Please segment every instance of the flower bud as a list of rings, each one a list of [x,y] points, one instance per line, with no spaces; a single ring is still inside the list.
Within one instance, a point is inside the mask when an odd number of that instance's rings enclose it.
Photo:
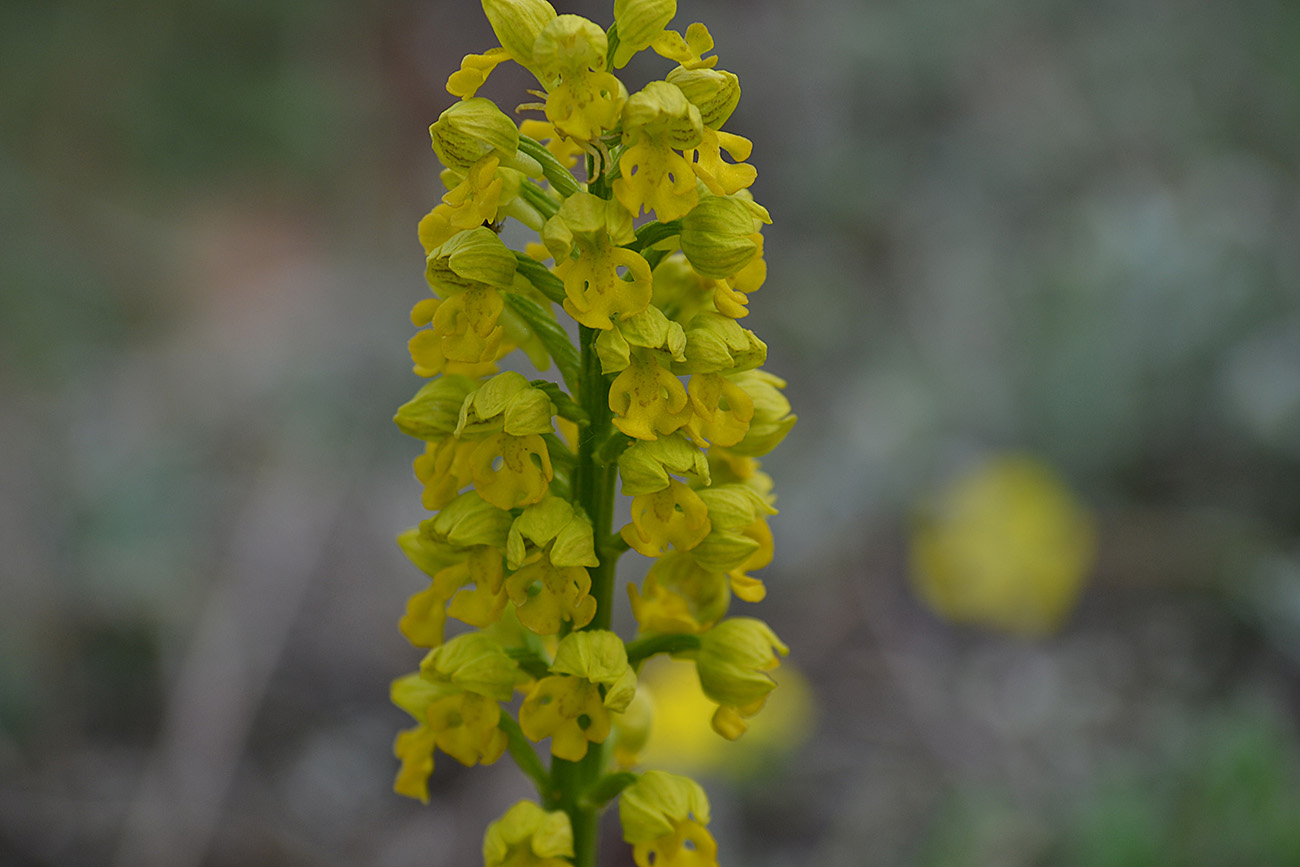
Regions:
[[[710,487],[699,492],[700,498],[707,504],[710,520],[716,530],[733,530],[750,525],[761,516],[777,514],[777,510],[754,489],[744,484],[729,484]]]
[[[728,449],[733,453],[744,456],[754,457],[766,454],[781,442],[796,422],[797,416],[791,414],[791,406],[780,390],[787,384],[777,376],[762,370],[752,370],[736,374],[731,380],[749,394],[754,403],[754,412],[748,431],[742,441]]]
[[[610,710],[621,712],[629,705],[636,691],[637,679],[628,662],[625,644],[615,633],[604,630],[589,630],[571,633],[560,641],[551,670],[558,674],[569,674],[606,687],[603,703]]]
[[[413,527],[402,532],[397,538],[398,545],[412,563],[429,577],[433,577],[441,570],[459,561],[460,555],[445,546],[435,544],[423,538],[418,528]]]
[[[771,223],[765,211],[751,201],[738,196],[706,196],[700,200],[699,204],[682,218],[681,247],[684,254],[698,273],[704,277],[724,279],[737,273],[758,254],[758,246],[750,236],[756,232],[759,223]]]
[[[483,284],[502,289],[511,289],[518,264],[514,255],[491,229],[481,226],[457,234],[449,240],[429,253],[426,266],[426,279],[433,291],[446,298]]]
[[[552,404],[544,391],[533,387],[523,375],[513,371],[507,371],[490,378],[479,388],[464,398],[454,433],[459,437],[465,434],[502,431],[513,436],[553,433]]]
[[[766,359],[767,347],[751,330],[745,329],[728,316],[706,310],[695,316],[686,331],[687,342],[684,362],[673,363],[673,373],[709,373],[716,372],[733,373],[759,367]]]
[[[723,531],[715,529],[690,553],[702,567],[721,572],[727,572],[737,568],[747,561],[760,547],[760,543],[746,535],[732,531]]]
[[[640,91],[630,96],[623,109],[624,142],[635,142],[642,131],[647,135],[653,137],[665,136],[666,145],[679,150],[695,147],[701,142],[703,125],[699,111],[676,86],[664,81],[651,81]]]
[[[538,37],[546,26],[558,16],[554,8],[545,0],[483,0],[482,5],[485,13],[497,38],[512,58],[527,68],[534,68],[533,50]]]
[[[491,823],[486,830],[483,843],[483,856],[485,867],[545,867],[565,863],[559,859],[570,859],[574,856],[572,827],[568,815],[562,811],[547,812],[531,801],[520,801],[513,806],[499,819]]]
[[[460,689],[500,701],[507,701],[512,697],[515,684],[520,680],[520,673],[516,663],[496,640],[481,632],[473,632],[461,635],[430,651],[421,664],[420,673],[422,678],[435,684],[449,684]]]
[[[650,46],[676,14],[676,0],[614,0],[614,15],[619,41],[618,48],[612,61],[616,68],[623,68],[634,54]]]
[[[434,151],[445,166],[464,173],[483,156],[496,151],[504,160],[513,157],[518,150],[518,130],[514,122],[489,100],[480,96],[455,103],[443,112],[429,129]]]
[[[394,421],[401,431],[412,437],[429,440],[449,436],[456,430],[461,406],[467,395],[474,391],[474,382],[466,377],[452,374],[444,375],[425,384],[411,400],[401,406],[394,417]]]
[[[552,565],[560,568],[576,566],[596,567],[599,563],[594,551],[594,536],[591,522],[581,510],[575,510],[569,502],[557,497],[548,497],[538,503],[527,507],[511,525],[507,542],[507,565],[513,570],[522,566],[527,555],[526,540],[539,548],[555,541],[548,555]]]
[[[666,489],[670,483],[669,474],[690,476],[706,485],[709,481],[709,471],[707,459],[703,452],[679,432],[653,440],[638,440],[622,452],[618,459],[619,473],[622,480],[622,493],[631,496],[654,493]]]
[[[706,68],[690,69],[679,67],[668,73],[665,80],[677,86],[683,94],[699,110],[703,126],[716,130],[721,127],[737,107],[740,97],[739,77],[730,72]]]
[[[577,15],[563,14],[550,21],[539,34],[533,49],[533,65],[544,79],[575,76],[589,69],[599,71],[605,68],[608,43],[606,34],[601,28],[589,20]]]
[[[457,496],[435,516],[422,522],[419,527],[422,538],[436,543],[441,542],[459,548],[467,548],[483,544],[504,549],[508,532],[513,519],[510,513],[497,508],[484,500],[473,490]]]
[[[630,362],[631,346],[666,351],[671,358],[677,361],[685,361],[686,336],[680,324],[668,319],[658,307],[652,305],[638,313],[616,322],[613,328],[600,334],[596,341],[596,350],[602,365],[602,373],[616,373],[626,369]]]
[[[652,842],[675,833],[679,825],[691,819],[700,824],[708,824],[710,817],[709,803],[703,789],[691,779],[652,769],[641,774],[637,781],[622,791],[619,800],[619,815],[625,841],[635,844]]]
[[[788,648],[763,621],[753,618],[739,617],[724,620],[702,636],[696,662],[702,689],[708,697],[721,705],[736,708],[741,712],[758,709],[776,684],[766,672],[780,665],[778,657],[788,654]]]

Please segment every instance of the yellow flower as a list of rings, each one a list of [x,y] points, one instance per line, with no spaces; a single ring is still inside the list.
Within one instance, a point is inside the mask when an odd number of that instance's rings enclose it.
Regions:
[[[488,437],[478,444],[470,459],[475,489],[484,500],[501,509],[507,510],[541,501],[554,474],[545,440],[535,433],[519,437],[501,432]]]
[[[660,557],[671,546],[680,551],[690,550],[700,543],[709,533],[711,525],[707,507],[699,494],[680,481],[673,479],[665,490],[634,497],[631,506],[632,522],[622,528],[621,537],[635,550],[647,557]]]
[[[937,614],[957,622],[972,623],[1020,635],[1041,636],[1056,630],[1074,605],[1095,555],[1095,536],[1091,519],[1050,467],[1033,457],[1012,455],[994,458],[955,480],[940,494],[929,513],[920,520],[912,536],[912,580],[919,594]]]
[[[619,162],[620,176],[612,184],[615,197],[635,217],[643,210],[654,210],[657,221],[666,222],[681,218],[697,206],[699,199],[691,164],[679,151],[692,149],[701,143],[703,127],[699,111],[676,86],[662,81],[654,81],[629,99],[623,111],[623,142],[626,148]]]
[[[500,552],[491,546],[476,546],[461,561],[442,570],[434,578],[432,593],[450,600],[448,614],[470,625],[485,627],[499,620],[505,604],[504,574]],[[473,584],[474,588],[471,592],[463,589],[468,584]]]
[[[779,657],[788,654],[788,648],[762,620],[741,617],[723,620],[702,636],[696,662],[703,692],[720,706],[713,718],[713,728],[731,741],[739,737],[747,730],[743,717],[751,716],[760,710],[775,684],[766,672],[779,666]]]
[[[450,76],[445,87],[449,93],[467,100],[473,97],[497,65],[512,58],[505,48],[495,47],[482,54],[473,54],[465,55],[458,70]]]
[[[723,572],[702,567],[690,553],[677,551],[665,554],[652,565],[640,589],[629,583],[629,595],[633,613],[643,633],[699,633],[706,630],[725,615],[729,604],[728,579]]]
[[[583,325],[602,330],[613,328],[610,317],[616,315],[627,318],[646,309],[650,302],[652,290],[652,278],[649,266],[640,254],[617,245],[633,239],[631,216],[615,202],[608,202],[588,193],[578,192],[565,199],[556,215],[545,223],[543,239],[558,265],[555,272],[563,278],[566,296],[563,306],[568,314]],[[579,252],[577,260],[572,262],[569,255],[576,245]],[[624,281],[620,269],[630,278]]]
[[[744,438],[754,413],[754,402],[744,390],[719,373],[705,373],[692,376],[687,386],[694,417],[687,427],[694,439],[724,447],[733,446]]]
[[[425,453],[415,459],[414,470],[416,477],[423,486],[422,503],[426,509],[437,510],[442,508],[459,494],[461,490],[473,482],[471,457],[478,444],[472,441],[448,437],[438,442],[426,443]]]
[[[520,801],[513,806],[499,819],[491,823],[486,830],[483,845],[483,856],[485,867],[569,867],[569,859],[573,857],[573,835],[569,817],[564,811],[547,812],[531,801]]]
[[[659,365],[653,353],[635,353],[630,364],[614,379],[609,392],[609,407],[616,414],[612,424],[622,433],[641,440],[655,440],[660,436],[668,435],[686,425],[692,419],[687,390],[673,374]]]
[[[685,774],[704,773],[742,779],[769,770],[772,757],[792,754],[812,732],[815,703],[810,684],[795,666],[785,664],[770,673],[779,685],[769,696],[762,713],[746,721],[749,726],[743,738],[733,743],[720,737],[709,722],[717,706],[701,690],[694,661],[658,655],[642,664],[638,698],[647,693],[656,707],[653,728],[640,756],[645,765]]]
[[[447,613],[446,608],[447,599],[432,582],[427,588],[409,597],[403,617],[399,621],[399,629],[411,644],[420,647],[434,647],[442,643]]]
[[[499,729],[500,709],[498,702],[509,698],[519,677],[518,669],[502,648],[484,635],[475,633],[457,638],[431,651],[421,666],[421,672],[397,679],[391,686],[391,701],[414,718],[419,725],[398,734],[393,753],[403,762],[394,785],[398,793],[428,802],[427,781],[434,767],[433,750],[435,746],[466,765],[494,763],[504,752],[507,736]]]
[[[693,172],[715,196],[727,196],[748,188],[757,179],[757,172],[754,167],[743,162],[731,163],[724,162],[720,155],[724,149],[734,160],[742,161],[748,157],[752,149],[752,143],[743,137],[705,127],[700,145],[695,149],[695,160],[690,164]]]
[[[394,784],[394,791],[403,796],[418,799],[427,804],[429,799],[428,790],[428,780],[434,768],[433,752],[436,740],[436,733],[426,725],[422,725],[399,732],[394,744],[394,755],[402,762]]]
[[[615,127],[628,93],[619,79],[606,71],[607,38],[605,32],[591,21],[576,15],[559,15],[545,26],[533,46],[533,60],[536,73],[548,91],[545,107],[546,116],[558,132],[580,142],[589,142],[599,137],[603,131]]]
[[[561,567],[580,566],[594,567],[600,565],[595,553],[593,529],[589,519],[581,509],[576,509],[567,501],[558,497],[548,497],[539,503],[526,508],[512,524],[507,539],[507,565],[513,569],[519,568],[525,561],[530,544],[536,550],[544,550],[553,565]]]
[[[597,606],[596,600],[590,596],[591,580],[587,570],[581,566],[556,566],[547,555],[539,553],[514,572],[506,581],[506,590],[515,605],[518,620],[530,630],[541,635],[553,635],[559,633],[566,620],[575,630],[584,627],[593,619]]]
[[[611,725],[610,711],[620,712],[626,708],[634,696],[636,679],[628,664],[623,642],[610,632],[595,630],[571,633],[561,641],[552,670],[560,673],[540,679],[532,688],[520,708],[519,723],[525,735],[535,742],[550,736],[553,756],[577,762],[586,755],[589,743],[602,743],[609,734]]]
[[[676,61],[685,69],[713,68],[719,59],[715,57],[705,59],[701,56],[714,48],[714,41],[706,26],[697,22],[689,25],[684,36],[674,31],[666,31],[653,42],[651,47],[660,55]]]
[[[438,305],[431,320],[433,338],[440,340],[440,350],[446,359],[472,364],[495,360],[505,330],[498,323],[504,304],[499,292],[490,286],[480,286],[455,295]]]
[[[717,867],[717,846],[706,828],[710,818],[709,804],[703,789],[691,779],[653,770],[644,773],[620,794],[619,813],[625,840],[633,845],[633,857],[639,867]]]

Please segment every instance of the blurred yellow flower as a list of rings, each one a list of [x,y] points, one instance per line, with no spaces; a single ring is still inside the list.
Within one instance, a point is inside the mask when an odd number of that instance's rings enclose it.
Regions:
[[[799,746],[812,731],[814,708],[811,686],[797,668],[787,662],[771,674],[781,687],[771,693],[762,713],[747,721],[749,730],[739,741],[730,741],[716,734],[710,722],[717,706],[703,693],[694,662],[661,656],[649,660],[642,666],[640,691],[648,692],[653,699],[654,715],[649,738],[639,756],[644,764],[689,774],[710,772],[739,777],[749,775],[767,758],[787,754]]]
[[[954,622],[971,623],[1023,636],[1042,636],[1055,631],[1073,607],[1095,557],[1096,542],[1092,519],[1053,470],[1039,459],[1023,455],[1006,455],[992,458],[951,482],[918,519],[911,538],[911,578],[918,595],[939,615]]]

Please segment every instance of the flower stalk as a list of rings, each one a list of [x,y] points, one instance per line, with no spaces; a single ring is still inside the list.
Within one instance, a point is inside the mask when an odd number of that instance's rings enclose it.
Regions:
[[[750,195],[749,141],[721,129],[740,97],[736,76],[716,69],[712,37],[702,23],[672,31],[676,0],[615,0],[612,27],[557,13],[546,0],[482,0],[500,46],[465,58],[447,86],[460,99],[429,129],[448,193],[418,225],[431,294],[412,310],[414,372],[431,380],[395,416],[399,429],[425,443],[414,467],[430,517],[399,537],[400,546],[429,582],[411,597],[399,628],[428,654],[418,671],[393,682],[393,701],[415,720],[396,740],[397,792],[427,801],[436,752],[470,765],[492,763],[507,752],[538,790],[538,802],[520,801],[487,828],[484,864],[596,867],[601,813],[617,801],[624,838],[640,866],[717,865],[706,795],[688,778],[640,768],[639,754],[653,725],[641,664],[659,654],[695,660],[702,689],[717,706],[712,725],[723,738],[739,737],[774,685],[768,673],[787,648],[760,619],[727,616],[733,599],[757,603],[767,592],[755,572],[771,562],[772,483],[755,460],[778,444],[794,422],[779,379],[761,370],[767,346],[738,322],[766,276],[761,230],[771,219]],[[537,77],[544,101],[519,107],[542,113],[519,124],[476,92],[498,64],[516,61]],[[638,633],[629,639],[612,633],[617,561],[628,550],[654,560],[645,580],[628,588]],[[611,71],[648,49],[676,65],[632,95]],[[516,349],[560,379],[535,379],[497,365]],[[509,218],[537,233],[538,242],[511,251],[498,233]],[[618,527],[614,514],[618,492],[631,498],[631,515]],[[577,346],[571,342],[564,316],[577,323]],[[534,746],[549,742],[549,768]],[[571,172],[584,157],[586,183]],[[517,713],[505,704],[521,694]]]

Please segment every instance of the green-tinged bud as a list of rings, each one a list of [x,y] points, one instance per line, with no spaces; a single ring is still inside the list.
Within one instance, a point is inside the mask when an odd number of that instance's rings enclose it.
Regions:
[[[791,406],[780,390],[786,386],[785,381],[770,373],[760,370],[750,370],[731,377],[732,381],[746,392],[754,402],[754,413],[745,437],[741,442],[729,448],[731,452],[742,456],[755,457],[767,454],[783,440],[798,419],[791,412]]]
[[[432,579],[441,570],[460,561],[462,557],[460,553],[446,546],[436,544],[421,537],[419,528],[412,527],[402,532],[397,538],[397,542],[410,561]]]
[[[456,430],[461,407],[467,395],[474,391],[475,383],[465,376],[445,374],[424,385],[411,400],[400,406],[393,420],[402,432],[419,439],[432,440],[451,435]]]
[[[568,815],[562,811],[547,812],[531,801],[520,801],[513,806],[499,819],[491,823],[486,830],[483,842],[483,856],[485,867],[549,867],[564,863],[561,859],[570,859],[574,856],[572,827]]]
[[[690,819],[702,825],[710,821],[709,801],[702,787],[689,778],[651,769],[643,774],[620,794],[619,815],[625,841],[634,844],[649,843],[675,833],[680,824]]]
[[[707,696],[721,705],[737,708],[743,712],[759,707],[776,684],[766,672],[779,666],[778,654],[785,657],[789,650],[764,621],[753,618],[739,617],[723,620],[702,636],[696,662],[702,689]]]
[[[480,632],[473,632],[458,636],[430,651],[421,664],[420,676],[433,684],[446,684],[499,701],[508,701],[513,695],[514,687],[522,678],[517,664],[496,640]]]
[[[642,132],[651,137],[666,136],[665,141],[670,147],[682,150],[696,147],[701,143],[703,123],[698,108],[690,102],[676,86],[665,81],[651,81],[640,91],[630,96],[623,109],[624,143],[633,143]]]
[[[667,81],[677,86],[688,100],[698,108],[704,126],[716,130],[721,127],[737,107],[740,97],[739,77],[730,72],[708,68],[689,69],[679,66],[666,76]]]
[[[490,100],[479,96],[452,104],[429,129],[433,149],[443,164],[449,168],[465,172],[482,157],[494,152],[507,161],[516,154],[518,147],[518,127]]]
[[[620,372],[629,365],[632,346],[666,351],[674,361],[685,361],[686,334],[679,324],[667,319],[660,309],[652,305],[641,312],[616,322],[612,329],[603,332],[596,338],[596,350],[605,374]]]
[[[549,80],[565,75],[570,76],[589,69],[599,71],[605,69],[608,44],[606,34],[600,27],[584,17],[570,14],[563,14],[550,21],[540,33],[533,47],[533,65],[543,78]]]
[[[423,539],[436,543],[444,543],[457,548],[467,548],[479,545],[487,545],[498,548],[505,547],[508,532],[513,520],[511,513],[497,508],[486,502],[474,491],[467,491],[454,499],[434,517],[420,523],[420,533]]]
[[[554,7],[544,0],[483,0],[482,6],[494,32],[501,44],[515,61],[530,69],[534,67],[533,50],[538,37],[546,26],[558,16]]]
[[[634,54],[650,46],[676,14],[676,0],[614,0],[614,15],[619,42],[613,61],[615,68],[623,68]]]
[[[682,218],[681,247],[684,254],[698,273],[707,278],[724,279],[737,273],[758,254],[758,246],[750,236],[759,230],[759,223],[771,223],[765,211],[751,200],[740,196],[704,196],[698,205]]]
[[[758,540],[734,531],[719,531],[715,529],[698,545],[690,553],[702,567],[720,572],[728,572],[739,567],[746,562],[751,555],[761,547]]]
[[[637,678],[628,663],[625,644],[615,633],[604,630],[590,630],[571,633],[560,641],[551,670],[556,673],[577,676],[606,687],[603,703],[610,710],[621,712],[627,707],[636,692]]]
[[[778,511],[754,489],[744,484],[730,484],[711,487],[697,492],[708,507],[710,520],[715,530],[732,530],[750,525],[762,516],[775,515]]]
[[[494,432],[500,429],[512,436],[552,433],[552,404],[545,392],[532,386],[523,375],[513,371],[507,371],[493,377],[463,400],[455,433],[456,437],[471,433]]]
[[[514,254],[491,229],[481,226],[457,234],[440,246],[431,251],[427,257],[426,278],[431,288],[442,297],[446,298],[483,284],[502,289],[512,289],[518,264]]]
[[[592,526],[588,518],[567,501],[557,497],[548,497],[537,504],[527,507],[511,525],[507,541],[507,566],[514,571],[523,564],[527,554],[526,541],[541,549],[553,541],[548,557],[552,565],[560,568],[576,566],[595,567],[600,564],[594,550],[594,539]]]
[[[685,475],[706,486],[710,479],[708,461],[704,452],[681,433],[677,432],[651,441],[638,440],[625,449],[618,459],[619,473],[622,480],[622,493],[629,496],[638,496],[663,490],[670,485],[670,475]]]
[[[393,704],[406,712],[418,723],[426,723],[426,710],[431,703],[447,696],[460,692],[459,688],[443,683],[435,683],[427,680],[418,673],[412,673],[394,680],[390,687],[390,698]]]
[[[672,371],[677,374],[722,372],[727,373],[741,372],[762,366],[766,359],[766,345],[751,331],[742,327],[733,319],[711,310],[695,315],[686,331],[687,343],[685,353],[686,361],[672,364]]]

